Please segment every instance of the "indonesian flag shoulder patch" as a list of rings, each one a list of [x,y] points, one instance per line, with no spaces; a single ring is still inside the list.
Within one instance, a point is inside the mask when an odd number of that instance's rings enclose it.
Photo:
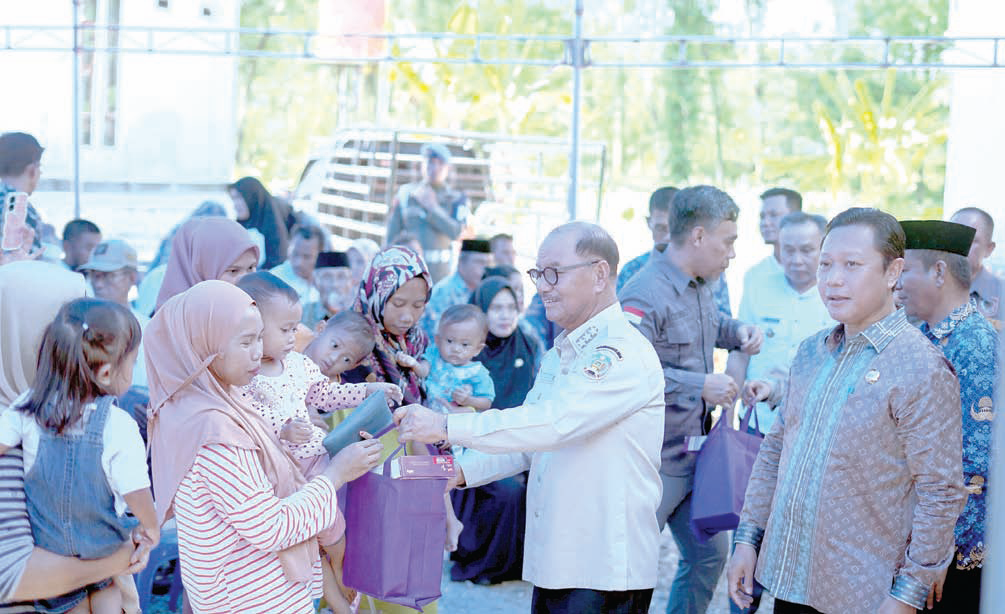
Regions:
[[[626,306],[622,309],[627,320],[634,325],[639,325],[644,317],[645,312],[635,307]]]

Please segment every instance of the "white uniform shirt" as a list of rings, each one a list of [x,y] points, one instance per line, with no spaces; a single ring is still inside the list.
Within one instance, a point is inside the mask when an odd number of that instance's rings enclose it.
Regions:
[[[458,458],[468,486],[477,486],[529,469],[523,578],[537,586],[550,589],[577,588],[618,591],[654,588],[657,580],[660,532],[655,513],[662,497],[659,473],[664,417],[663,371],[653,346],[626,320],[617,302],[570,333],[563,332],[543,358],[541,369],[524,405],[514,408],[448,416],[449,441],[469,448]]]
[[[801,342],[821,330],[833,328],[837,324],[830,316],[815,285],[802,293],[797,292],[787,281],[781,269],[774,275],[763,274],[756,277],[757,283],[745,287],[739,310],[739,320],[760,327],[764,333],[764,340],[760,352],[750,358],[746,375],[746,381],[758,379],[769,380],[787,374]],[[762,433],[768,433],[777,413],[765,403],[757,403],[757,426]],[[741,409],[741,416],[746,414],[745,409]]]

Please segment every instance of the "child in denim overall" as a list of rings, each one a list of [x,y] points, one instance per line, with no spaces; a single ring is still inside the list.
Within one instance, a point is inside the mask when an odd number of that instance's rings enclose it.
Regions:
[[[43,336],[35,386],[0,416],[0,454],[17,444],[23,447],[27,505],[36,546],[62,555],[88,559],[102,558],[118,550],[127,539],[154,546],[160,538],[147,471],[145,449],[134,419],[113,404],[113,398],[128,389],[140,339],[139,324],[127,308],[104,300],[78,299],[64,305]],[[63,596],[36,602],[36,612],[138,612],[136,589],[129,575],[93,584]],[[124,517],[127,505],[137,519]]]

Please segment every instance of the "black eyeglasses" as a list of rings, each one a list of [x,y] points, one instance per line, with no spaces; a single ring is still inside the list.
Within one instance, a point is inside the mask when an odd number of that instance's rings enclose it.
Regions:
[[[536,283],[539,279],[543,278],[549,285],[556,285],[558,281],[558,277],[560,273],[564,273],[575,269],[599,263],[599,259],[560,267],[546,267],[542,269],[530,269],[526,271],[532,282]]]

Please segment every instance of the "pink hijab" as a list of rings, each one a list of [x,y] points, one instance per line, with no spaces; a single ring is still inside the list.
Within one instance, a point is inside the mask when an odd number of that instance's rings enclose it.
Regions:
[[[191,218],[183,224],[175,234],[163,282],[157,300],[157,310],[170,298],[203,281],[216,279],[243,254],[250,249],[255,250],[256,262],[258,257],[258,248],[245,228],[231,219],[218,217]]]
[[[260,415],[241,398],[239,390],[220,382],[209,370],[209,365],[238,331],[237,326],[240,314],[255,303],[244,291],[226,282],[213,280],[202,282],[165,302],[146,327],[144,338],[150,392],[149,439],[158,517],[161,524],[174,514],[173,503],[178,488],[202,447],[212,444],[223,444],[257,451],[266,475],[280,498],[290,496],[304,485],[305,481],[293,460],[278,443]],[[305,542],[279,552],[287,578],[295,582],[310,581],[318,549]]]

